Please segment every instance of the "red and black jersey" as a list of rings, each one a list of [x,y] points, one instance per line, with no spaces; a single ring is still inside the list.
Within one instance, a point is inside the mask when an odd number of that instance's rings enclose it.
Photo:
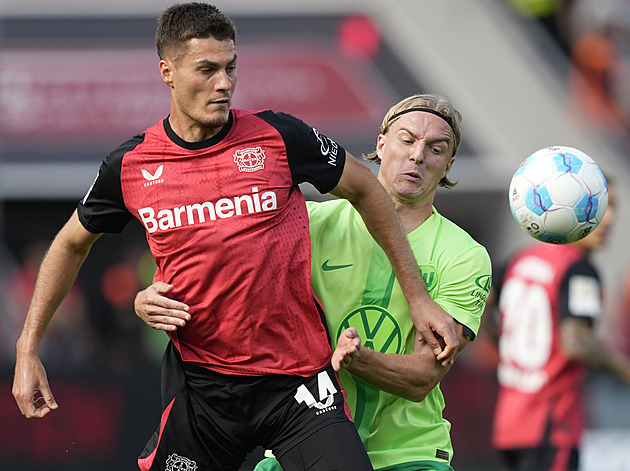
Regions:
[[[585,367],[565,356],[561,349],[560,324],[568,316],[583,318],[592,325],[601,310],[601,282],[594,267],[575,246],[544,244],[540,243],[522,251],[511,260],[500,283],[499,299],[500,327],[498,380],[499,388],[494,420],[493,443],[496,448],[505,449],[535,448],[545,443],[555,447],[578,447],[585,421],[582,396]]]
[[[174,285],[172,297],[190,306],[191,322],[170,336],[185,361],[194,362],[221,373],[250,375],[281,374],[310,376],[330,362],[331,349],[321,308],[312,291],[310,279],[310,239],[305,201],[297,184],[310,181],[321,193],[332,191],[340,179],[345,162],[345,151],[334,142],[291,115],[269,111],[232,110],[229,122],[217,135],[207,141],[187,143],[174,133],[166,119],[123,144],[107,156],[92,187],[78,207],[79,220],[92,233],[119,232],[134,217],[145,226],[148,244],[158,266],[154,279]]]

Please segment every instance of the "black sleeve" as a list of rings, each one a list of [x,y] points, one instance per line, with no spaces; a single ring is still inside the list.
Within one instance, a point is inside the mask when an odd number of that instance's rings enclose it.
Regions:
[[[285,113],[275,113],[271,111],[264,111],[256,115],[278,130],[285,144],[293,181],[296,185],[305,182],[310,183],[322,193],[328,193],[337,185],[341,177],[345,163],[346,151],[333,140],[325,136],[296,117]]]
[[[87,231],[97,234],[102,233],[120,233],[133,216],[127,209],[124,203],[121,182],[121,175],[122,161],[125,154],[133,149],[144,140],[144,135],[138,135],[124,143],[112,152],[103,160],[93,183],[85,196],[79,203],[77,210],[79,219]]]
[[[463,326],[463,334],[471,340],[469,341],[474,341],[476,337],[474,331],[467,326],[463,324],[456,320],[454,321]]]
[[[592,288],[589,299],[595,301],[596,297],[601,303],[601,281],[597,271],[590,261],[586,258],[582,258],[573,264],[567,271],[561,282],[559,294],[559,306],[561,318],[576,317],[587,320],[592,324],[596,318],[600,314],[601,304],[597,306],[587,302],[571,302],[570,297],[570,286],[571,282],[576,280],[576,277],[589,282],[588,286]]]

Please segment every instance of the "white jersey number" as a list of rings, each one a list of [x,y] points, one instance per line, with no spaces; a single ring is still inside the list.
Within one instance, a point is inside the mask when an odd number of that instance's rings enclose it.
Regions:
[[[334,401],[334,394],[338,392],[326,371],[323,371],[318,374],[319,401],[318,402],[304,384],[298,388],[294,398],[299,403],[305,403],[310,408],[324,409],[330,407]]]
[[[550,302],[546,291],[543,286],[517,278],[512,278],[505,283],[501,293],[499,305],[502,315],[502,326],[499,344],[500,363],[499,370],[499,381],[502,385],[529,392],[540,389],[548,380],[544,368],[550,357],[553,339],[553,322]]]

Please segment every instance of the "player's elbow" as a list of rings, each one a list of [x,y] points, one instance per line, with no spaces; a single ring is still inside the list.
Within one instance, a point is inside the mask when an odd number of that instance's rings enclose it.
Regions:
[[[404,397],[406,399],[413,402],[420,402],[424,401],[431,391],[435,385],[422,384],[424,385],[416,385],[407,389],[405,392]]]
[[[408,401],[419,403],[425,400],[428,395],[428,392],[424,392],[422,393],[416,394],[406,399],[410,400]]]

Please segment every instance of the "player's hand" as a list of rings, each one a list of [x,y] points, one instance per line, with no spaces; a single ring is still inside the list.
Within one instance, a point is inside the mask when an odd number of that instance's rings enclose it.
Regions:
[[[429,299],[419,305],[410,306],[410,311],[412,319],[417,330],[430,346],[439,361],[445,366],[453,363],[459,347],[459,340],[456,329],[456,324],[452,316],[447,313],[437,304],[433,300]]]
[[[331,359],[331,364],[336,372],[348,367],[358,356],[361,344],[361,340],[356,328],[347,328],[341,333]]]
[[[188,311],[190,307],[185,304],[172,299],[166,296],[173,291],[174,286],[161,282],[156,282],[137,294],[134,301],[134,308],[137,316],[145,322],[149,326],[157,330],[170,331],[175,331],[180,327],[184,327],[191,317]]]
[[[57,404],[50,389],[45,370],[37,355],[20,354],[18,350],[12,393],[22,414],[27,418],[43,418],[50,412],[58,408]]]

